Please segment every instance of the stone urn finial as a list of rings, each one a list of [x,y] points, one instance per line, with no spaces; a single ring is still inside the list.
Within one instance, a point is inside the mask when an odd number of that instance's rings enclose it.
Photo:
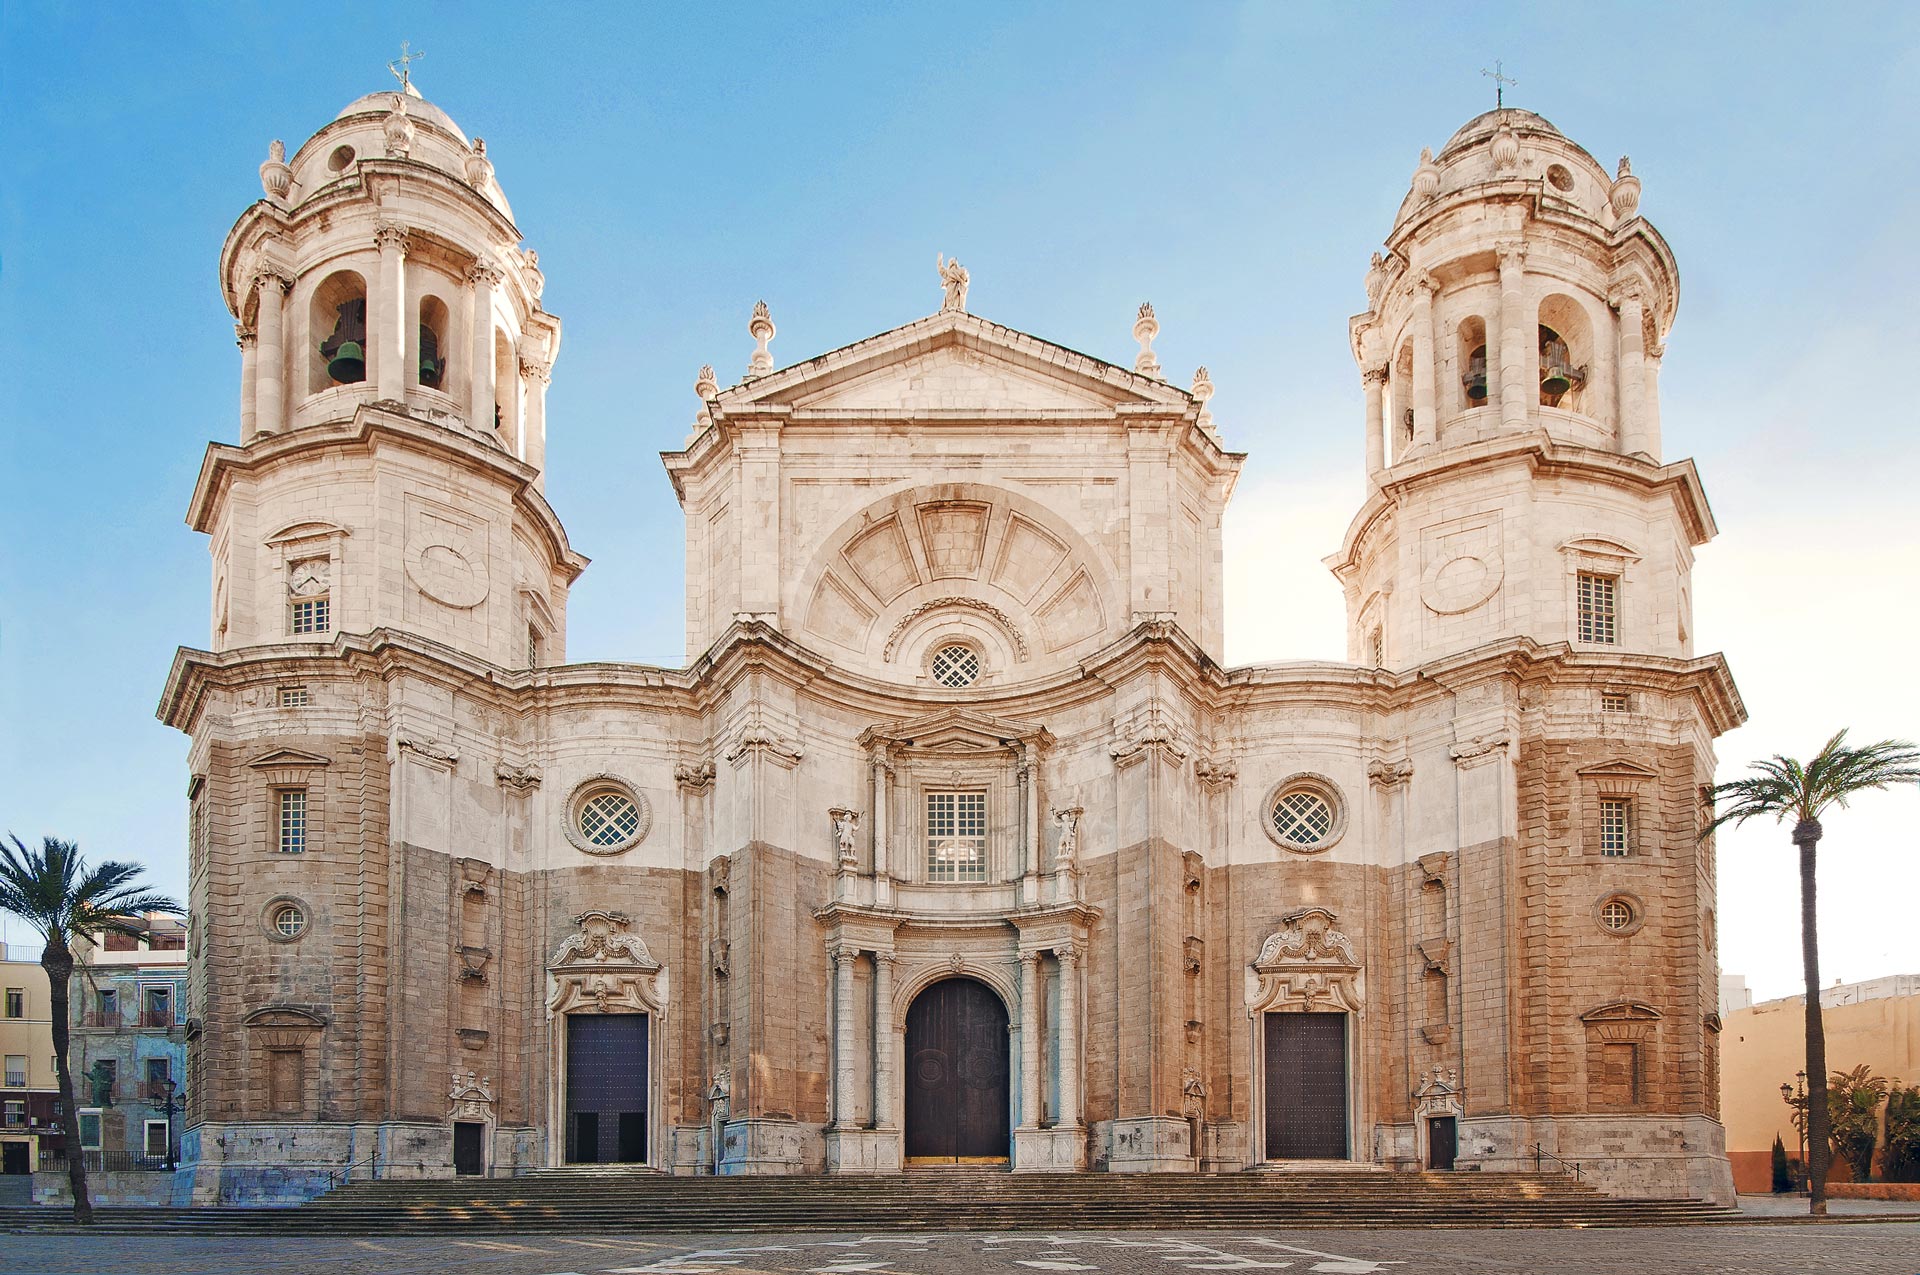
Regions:
[[[1634,216],[1640,199],[1641,191],[1641,180],[1631,173],[1629,157],[1621,156],[1616,177],[1609,189],[1609,200],[1617,216],[1623,220]]]
[[[404,95],[395,93],[394,104],[383,125],[386,157],[391,158],[408,158],[415,135],[415,127],[409,116]]]
[[[749,325],[749,332],[756,340],[756,349],[751,359],[747,378],[751,379],[773,371],[775,366],[768,345],[777,332],[765,300],[756,301]]]
[[[1438,193],[1441,180],[1441,171],[1435,162],[1430,146],[1421,150],[1420,162],[1413,177],[1412,186],[1414,195],[1423,202],[1432,198]]]
[[[1377,251],[1372,254],[1368,269],[1363,280],[1363,287],[1369,302],[1370,309],[1377,309],[1380,294],[1385,282],[1385,261],[1382,253]]]
[[[719,389],[714,368],[710,365],[703,365],[699,371],[694,387],[696,395],[704,404],[717,397]]]
[[[1195,372],[1190,393],[1201,404],[1196,423],[1210,434],[1215,433],[1212,415],[1208,407],[1208,403],[1215,393],[1215,387],[1205,366],[1201,366]]]
[[[1490,152],[1497,171],[1506,172],[1515,169],[1518,161],[1520,146],[1516,135],[1508,124],[1502,123],[1494,134],[1490,144]]]
[[[1135,363],[1134,370],[1137,374],[1159,379],[1162,370],[1156,355],[1152,348],[1152,343],[1161,330],[1150,302],[1142,302],[1131,332],[1141,348]]]
[[[494,172],[493,165],[487,155],[484,139],[476,137],[473,142],[472,149],[464,163],[465,178],[468,184],[476,190],[484,192]]]
[[[292,169],[285,161],[285,146],[282,140],[276,139],[270,142],[268,159],[260,165],[259,174],[264,192],[269,198],[277,201],[285,199],[289,192],[292,180]]]

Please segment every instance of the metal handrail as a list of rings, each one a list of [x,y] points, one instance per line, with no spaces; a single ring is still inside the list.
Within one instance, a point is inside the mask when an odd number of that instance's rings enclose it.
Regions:
[[[364,1160],[350,1164],[337,1173],[330,1171],[328,1175],[328,1189],[332,1190],[337,1185],[344,1185],[351,1180],[351,1175],[355,1169],[365,1166],[373,1166],[372,1180],[378,1180],[378,1168],[377,1164],[380,1154],[377,1149]],[[340,1181],[335,1181],[336,1175]]]
[[[1549,1159],[1561,1166],[1562,1170],[1570,1170],[1577,1181],[1581,1180],[1582,1172],[1581,1165],[1577,1162],[1570,1162],[1550,1152],[1545,1152],[1541,1144],[1537,1142],[1533,1146],[1534,1164],[1535,1172],[1542,1172],[1542,1159]]]

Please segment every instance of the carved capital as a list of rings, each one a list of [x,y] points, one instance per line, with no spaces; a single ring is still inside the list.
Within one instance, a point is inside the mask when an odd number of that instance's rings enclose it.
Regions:
[[[1384,789],[1390,789],[1406,784],[1413,772],[1413,765],[1410,759],[1403,758],[1398,760],[1375,760],[1370,763],[1368,769],[1369,780],[1375,786]]]
[[[551,363],[523,357],[519,363],[519,372],[522,378],[531,382],[536,381],[542,384],[550,382],[551,376]]]
[[[1430,301],[1440,286],[1430,272],[1422,270],[1410,276],[1407,281],[1407,296],[1417,301]]]
[[[1506,731],[1497,731],[1488,734],[1460,741],[1450,747],[1449,754],[1462,769],[1469,769],[1497,759],[1511,745],[1511,737]]]
[[[1230,758],[1201,757],[1195,760],[1194,766],[1196,778],[1202,783],[1213,788],[1223,788],[1236,782],[1238,777],[1237,763]]]
[[[1608,304],[1617,310],[1625,311],[1629,308],[1642,308],[1644,304],[1644,292],[1638,281],[1629,281],[1613,286],[1608,295]]]
[[[1053,949],[1056,958],[1064,968],[1068,968],[1080,961],[1084,954],[1084,948],[1078,942],[1068,942],[1056,945]]]
[[[696,764],[683,762],[675,765],[674,776],[677,784],[684,790],[691,792],[702,792],[712,785],[716,773],[714,765],[709,759]]]
[[[1504,239],[1496,242],[1495,250],[1498,261],[1502,267],[1523,265],[1529,246],[1525,239]]]
[[[1363,386],[1384,386],[1389,378],[1389,369],[1384,365],[1363,369],[1361,376]]]
[[[502,283],[504,276],[502,271],[487,262],[477,262],[466,271],[466,281],[474,287],[491,289],[496,288]]]
[[[242,350],[247,350],[255,346],[257,339],[257,331],[253,326],[244,324],[234,324],[236,343]]]
[[[294,282],[291,275],[276,265],[262,264],[256,268],[251,278],[251,285],[263,294],[269,294],[273,288],[277,287],[282,295],[290,291]]]
[[[376,227],[374,234],[374,243],[377,250],[395,249],[404,254],[409,248],[409,228],[403,224],[395,222],[381,222]]]
[[[514,766],[503,762],[496,765],[496,781],[499,786],[523,795],[541,783],[542,775],[537,768]]]
[[[403,736],[396,740],[396,749],[403,754],[412,754],[417,760],[450,769],[457,765],[459,757],[457,752],[436,740],[428,738]]]

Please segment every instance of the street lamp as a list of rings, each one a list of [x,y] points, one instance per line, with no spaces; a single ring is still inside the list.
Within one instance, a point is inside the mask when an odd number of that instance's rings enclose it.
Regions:
[[[1806,1174],[1806,1118],[1805,1087],[1806,1071],[1796,1072],[1796,1085],[1790,1085],[1783,1082],[1780,1087],[1783,1102],[1799,1112],[1799,1119],[1795,1122],[1798,1136],[1799,1160],[1802,1174]]]
[[[175,1148],[174,1118],[176,1111],[184,1111],[184,1093],[179,1092],[177,1083],[170,1078],[159,1082],[165,1086],[165,1098],[163,1109],[167,1123],[167,1136],[166,1169],[170,1172],[178,1168]]]

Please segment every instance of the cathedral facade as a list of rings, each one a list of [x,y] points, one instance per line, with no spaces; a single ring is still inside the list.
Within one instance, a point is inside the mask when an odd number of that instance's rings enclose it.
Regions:
[[[1145,306],[1132,367],[1103,362],[969,313],[965,269],[943,259],[938,313],[782,369],[762,305],[748,375],[728,388],[704,370],[692,434],[663,460],[686,516],[686,666],[566,662],[566,596],[586,565],[544,496],[546,389],[562,334],[483,145],[410,89],[355,101],[289,157],[277,141],[219,262],[243,357],[239,441],[209,446],[188,516],[211,546],[211,642],[177,655],[159,714],[190,737],[190,1115],[184,1155],[197,1201],[309,1195],[337,1173],[438,1176],[621,1161],[679,1174],[877,1173],[942,1162],[1038,1170],[1219,1172],[1303,1163],[1386,1170],[1531,1168],[1559,1156],[1617,1193],[1731,1198],[1718,1109],[1713,843],[1698,839],[1716,737],[1744,719],[1725,661],[1691,648],[1691,555],[1716,529],[1692,464],[1662,461],[1657,369],[1678,296],[1673,256],[1637,208],[1641,188],[1524,110],[1489,112],[1420,162],[1349,327],[1365,395],[1366,498],[1329,565],[1346,590],[1349,662],[1222,665],[1222,517],[1243,462],[1212,422],[1205,370],[1184,390],[1161,373]]]

